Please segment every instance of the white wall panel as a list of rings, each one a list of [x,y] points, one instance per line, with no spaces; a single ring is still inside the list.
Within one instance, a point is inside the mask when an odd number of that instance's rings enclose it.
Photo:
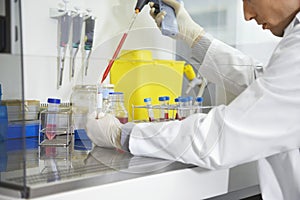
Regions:
[[[68,7],[71,8],[77,6],[82,9],[91,9],[93,14],[97,17],[95,35],[94,47],[89,66],[88,76],[82,76],[82,56],[80,52],[77,54],[76,65],[75,78],[70,80],[69,76],[70,54],[70,49],[67,49],[67,54],[65,63],[63,84],[61,88],[57,89],[56,79],[57,65],[57,20],[50,18],[49,13],[49,8],[56,8],[61,1],[43,1],[27,0],[22,2],[22,7],[23,13],[22,17],[23,23],[23,30],[25,62],[25,99],[38,99],[45,103],[47,97],[54,96],[61,98],[64,101],[68,101],[72,91],[72,87],[76,84],[96,84],[99,80],[103,72],[114,52],[122,36],[127,30],[134,12],[135,1],[129,0],[71,0]],[[122,49],[150,49],[154,51],[154,57],[160,59],[167,59],[174,58],[174,40],[161,35],[159,30],[149,14],[149,7],[145,6],[144,10],[139,14],[134,25]]]

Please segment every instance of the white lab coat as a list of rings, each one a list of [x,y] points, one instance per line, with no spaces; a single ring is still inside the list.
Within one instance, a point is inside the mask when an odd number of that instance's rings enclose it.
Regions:
[[[214,108],[207,114],[195,114],[182,121],[176,121],[160,123],[145,123],[137,124],[132,130],[129,142],[130,152],[135,155],[156,157],[188,163],[211,169],[227,168],[248,162],[258,160],[259,177],[263,200],[300,200],[300,156],[299,152],[300,142],[300,26],[299,22],[300,12],[286,29],[284,36],[275,50],[268,64],[264,69],[263,75],[255,79],[254,75],[255,61],[232,48],[217,40],[213,40],[207,52],[199,72],[212,82],[224,87],[228,91],[238,95],[236,99],[227,106],[222,105]]]

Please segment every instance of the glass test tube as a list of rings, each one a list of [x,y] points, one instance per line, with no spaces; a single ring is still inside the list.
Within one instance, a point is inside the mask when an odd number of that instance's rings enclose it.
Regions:
[[[46,134],[46,138],[47,136],[48,140],[50,140],[54,139],[56,135],[57,117],[55,112],[58,112],[59,110],[59,106],[61,102],[60,99],[50,98],[48,98],[48,110],[49,112],[47,116]]]
[[[169,118],[169,105],[170,97],[169,96],[165,96],[165,103],[166,109],[164,109],[164,113],[166,113],[164,115],[166,120],[170,119]]]
[[[174,100],[175,104],[174,110],[175,114],[175,117],[172,117],[176,120],[180,119],[179,118],[178,111],[179,102],[179,98],[175,98]]]
[[[165,106],[166,108],[165,103],[166,99],[164,96],[160,97],[159,97],[158,101],[159,99],[160,110],[159,108],[160,117],[160,121],[164,121],[165,119]]]
[[[195,104],[197,107],[195,111],[197,113],[202,113],[202,109],[203,97],[197,97],[195,101]]]
[[[193,106],[193,97],[192,96],[188,96],[187,99],[187,106],[186,104],[187,108],[187,115],[190,115],[194,113]]]
[[[145,98],[144,101],[146,103],[148,115],[148,118],[150,122],[154,121],[155,117],[154,119],[154,113],[152,107],[151,98]]]
[[[186,118],[187,116],[187,105],[186,107],[188,100],[186,97],[180,97],[179,100],[179,106],[178,110],[179,114],[179,120],[182,120]]]

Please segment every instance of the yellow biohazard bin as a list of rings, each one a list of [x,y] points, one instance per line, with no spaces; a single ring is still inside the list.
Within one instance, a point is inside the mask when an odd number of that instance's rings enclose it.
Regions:
[[[120,57],[115,61],[110,73],[110,82],[115,85],[115,91],[124,92],[124,101],[129,114],[129,121],[136,120],[148,120],[147,109],[134,109],[134,119],[132,119],[132,105],[145,105],[144,98],[152,97],[152,105],[159,104],[158,98],[161,96],[170,96],[170,103],[174,103],[175,98],[181,95],[184,67],[185,63],[184,61],[164,60],[152,60],[152,52],[148,50],[134,50],[130,51],[126,50],[127,51],[122,51]]]

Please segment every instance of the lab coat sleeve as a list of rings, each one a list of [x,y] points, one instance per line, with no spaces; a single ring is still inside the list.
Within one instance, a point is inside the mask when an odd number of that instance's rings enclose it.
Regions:
[[[227,106],[218,106],[213,109],[207,114],[195,114],[181,121],[176,121],[156,123],[145,123],[137,124],[133,129],[129,141],[129,149],[132,154],[142,156],[157,157],[192,164],[206,168],[212,169],[233,167],[234,166],[300,147],[300,69],[299,65],[300,61],[300,56],[297,55],[300,50],[300,28],[293,35],[282,40],[272,57],[265,71],[263,76],[257,79],[232,102]],[[231,70],[234,74],[237,69],[229,67],[226,75],[232,78],[239,79],[240,78],[249,80],[249,75],[245,77],[248,73],[241,73],[241,77],[237,75],[231,76]],[[226,81],[237,91],[246,86],[241,84],[230,84],[231,80]],[[242,70],[249,71],[246,68]]]
[[[221,87],[225,90],[231,93],[236,95],[240,94],[243,90],[253,82],[255,78],[255,72],[256,66],[261,66],[262,64],[257,61],[249,56],[244,54],[238,50],[214,38],[207,33],[202,40],[192,48],[192,58],[194,62],[200,64],[198,71],[204,77],[209,81],[214,83]]]

